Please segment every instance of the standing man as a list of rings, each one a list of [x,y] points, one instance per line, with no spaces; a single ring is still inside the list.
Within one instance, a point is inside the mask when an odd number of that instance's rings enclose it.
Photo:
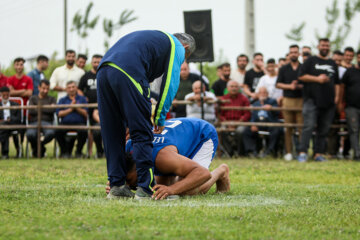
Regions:
[[[253,102],[257,99],[257,94],[256,96],[255,90],[260,79],[264,74],[264,62],[262,53],[255,53],[253,57],[253,63],[254,67],[248,71],[246,72],[244,82],[244,93],[248,96],[252,103]]]
[[[133,144],[133,154],[136,165],[138,181],[138,186],[135,197],[139,199],[152,197],[154,182],[152,157],[153,137],[151,118],[151,108],[149,83],[162,75],[162,81],[159,99],[155,109],[154,124],[154,133],[161,133],[164,128],[165,117],[176,94],[179,84],[181,63],[195,50],[195,41],[192,36],[184,33],[177,33],[173,35],[160,31],[147,31],[136,31],[121,38],[105,55],[100,64],[97,76],[97,86],[101,129],[107,161],[107,167],[111,190],[109,194],[115,197],[133,197],[130,189],[125,185],[125,181],[127,168],[125,160],[125,141],[126,127],[128,127]]]
[[[66,83],[69,81],[74,81],[76,85],[77,84],[79,83],[80,79],[84,74],[84,70],[80,68],[75,65],[75,51],[73,50],[67,50],[65,54],[65,58],[66,64],[63,66],[56,68],[52,74],[51,78],[50,79],[50,89],[56,91],[57,91],[58,95],[57,94],[57,99],[59,99],[66,96]]]
[[[47,80],[41,80],[38,89],[39,95],[33,95],[29,100],[29,105],[55,105],[56,101],[54,97],[48,96],[50,86],[50,82]],[[48,126],[53,125],[55,109],[42,109],[41,120],[37,119],[38,115],[38,109],[29,109],[29,125],[37,125],[40,120],[42,126]],[[31,128],[26,130],[26,135],[32,147],[33,157],[37,157],[37,128]],[[41,157],[44,157],[46,150],[45,145],[53,139],[55,135],[55,129],[41,129],[44,135],[44,139],[41,143]]]
[[[77,67],[83,69],[84,71],[84,67],[85,69],[87,59],[88,59],[86,55],[82,54],[78,54],[77,60],[76,61],[76,65]]]
[[[286,108],[303,107],[302,86],[298,79],[299,72],[301,65],[298,59],[300,54],[298,45],[291,45],[289,48],[290,63],[280,68],[277,81],[276,83],[276,87],[283,90],[283,107]],[[293,159],[293,140],[294,128],[285,128],[285,147],[286,153],[284,157],[285,160],[290,161]],[[283,111],[283,115],[285,123],[292,123],[303,124],[303,114],[299,111]],[[301,136],[301,128],[298,128],[299,136]],[[298,147],[295,149],[298,150]]]
[[[241,88],[243,87],[246,70],[246,68],[249,62],[249,60],[248,56],[244,54],[240,54],[237,58],[237,69],[236,69],[233,71],[232,71],[230,76],[231,80],[234,80],[238,82]]]
[[[78,87],[80,92],[87,98],[88,103],[97,103],[97,92],[96,75],[97,69],[103,56],[98,54],[94,54],[96,55],[93,55],[91,61],[92,69],[88,72],[87,72],[81,77],[80,82]],[[89,156],[93,155],[92,154],[92,150],[93,140],[92,131],[90,131],[88,136],[89,142]],[[92,119],[94,108],[89,108],[89,114],[90,124],[95,126],[95,122],[93,118]],[[101,141],[98,143],[96,143],[97,146],[103,146],[102,145],[101,136],[100,138],[96,138],[96,141]],[[98,154],[98,155],[102,155],[103,150],[97,148]]]
[[[352,62],[355,55],[355,52],[353,48],[351,47],[346,47],[344,50],[343,63],[343,67],[348,68],[346,69],[353,67],[353,66]]]
[[[345,113],[346,111],[346,118],[348,127],[351,146],[354,152],[353,159],[360,162],[359,132],[360,112],[360,53],[360,49],[357,53],[357,66],[348,69],[345,73],[342,80],[342,89],[344,89],[346,106]]]
[[[228,93],[226,89],[228,81],[229,83],[231,71],[231,67],[229,63],[225,63],[221,65],[221,74],[219,79],[212,85],[211,92],[213,92],[216,96],[217,97],[221,97]]]
[[[48,68],[48,61],[49,61],[48,57],[47,57],[43,55],[39,55],[37,58],[37,64],[36,68],[29,72],[28,75],[28,76],[32,78],[34,91],[33,89],[33,95],[37,96],[39,94],[39,90],[38,88],[40,81],[45,79],[44,71]]]
[[[303,107],[304,125],[300,146],[300,153],[298,157],[298,162],[303,162],[307,161],[307,153],[310,141],[313,131],[316,126],[316,135],[314,143],[314,155],[315,161],[325,161],[326,159],[323,155],[326,150],[326,138],[330,129],[334,117],[335,109],[335,104],[337,104],[339,99],[339,86],[338,69],[335,62],[328,57],[330,50],[330,41],[326,38],[321,38],[318,45],[319,55],[311,57],[301,66],[298,79],[304,82],[304,103]]]

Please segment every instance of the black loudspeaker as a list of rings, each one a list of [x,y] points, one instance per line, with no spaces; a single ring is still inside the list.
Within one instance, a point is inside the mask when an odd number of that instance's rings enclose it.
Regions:
[[[184,12],[185,32],[193,36],[196,42],[196,50],[192,54],[188,60],[191,62],[212,62],[214,59],[213,49],[212,28],[211,14],[211,10],[205,10],[201,11],[188,11]]]

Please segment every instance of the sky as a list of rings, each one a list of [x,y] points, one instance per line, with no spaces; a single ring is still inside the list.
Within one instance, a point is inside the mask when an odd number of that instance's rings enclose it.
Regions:
[[[139,18],[116,32],[109,43],[113,44],[122,36],[135,30],[154,29],[164,30],[171,33],[184,31],[183,11],[204,10],[212,9],[212,27],[215,59],[219,60],[220,53],[222,50],[222,61],[229,61],[234,67],[236,56],[245,51],[245,0],[152,0],[134,0],[130,1],[112,0],[93,0],[94,5],[90,17],[100,15],[100,20],[95,29],[89,32],[89,36],[86,41],[81,40],[76,33],[70,31],[73,16],[78,11],[84,12],[90,0],[68,0],[68,47],[82,53],[88,47],[90,55],[97,53],[104,54],[104,44],[105,35],[102,28],[103,18],[118,19],[121,11],[125,9],[134,10],[134,15]],[[0,66],[8,66],[14,58],[20,56],[28,58],[43,54],[50,56],[57,50],[59,59],[63,57],[63,32],[64,26],[63,21],[63,0],[0,0],[0,8],[2,13],[0,19]],[[277,58],[284,56],[292,42],[286,39],[285,35],[293,26],[305,21],[304,40],[299,44],[316,46],[314,31],[318,29],[320,33],[324,33],[326,28],[325,15],[325,8],[331,4],[332,0],[255,0],[255,32],[256,50],[264,54],[265,60],[272,57]],[[353,30],[344,44],[357,48],[360,41],[360,32],[356,30],[355,24],[359,25],[360,15],[353,20]],[[339,6],[343,7],[345,0],[339,0]]]

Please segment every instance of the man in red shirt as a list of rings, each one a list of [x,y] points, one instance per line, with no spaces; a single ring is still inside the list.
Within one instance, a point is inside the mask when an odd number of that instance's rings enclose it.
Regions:
[[[226,131],[221,133],[222,142],[223,146],[227,152],[230,156],[234,155],[236,150],[239,156],[244,155],[244,150],[242,140],[242,134],[245,129],[245,126],[237,126],[239,127],[232,126],[228,126],[225,128],[231,132]],[[231,79],[227,84],[228,94],[224,95],[221,99],[231,101],[222,104],[222,106],[232,106],[230,107],[239,106],[250,106],[250,102],[244,95],[240,93],[240,87],[239,83]],[[248,122],[251,116],[251,112],[246,110],[222,110],[220,116],[220,121],[237,121]]]
[[[14,60],[14,68],[16,72],[16,74],[8,78],[7,85],[9,87],[10,91],[10,96],[13,97],[20,97],[23,99],[23,103],[25,106],[30,96],[32,96],[33,88],[33,83],[32,78],[24,74],[24,67],[25,59],[24,59],[20,57]]]
[[[0,88],[1,88],[7,85],[7,78],[1,71],[1,65],[0,68]]]

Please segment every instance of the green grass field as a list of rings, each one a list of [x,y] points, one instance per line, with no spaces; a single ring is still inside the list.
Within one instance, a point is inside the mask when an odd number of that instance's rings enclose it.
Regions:
[[[228,194],[218,195],[214,193],[214,188],[206,195],[186,198],[176,201],[149,201],[137,202],[133,200],[106,200],[104,190],[106,179],[105,160],[25,160],[0,160],[0,239],[7,239],[360,239],[360,163],[348,161],[331,161],[323,163],[310,162],[303,164],[272,159],[262,160],[239,159],[235,160],[216,159],[211,167],[215,167],[224,162],[230,166],[231,190]]]

